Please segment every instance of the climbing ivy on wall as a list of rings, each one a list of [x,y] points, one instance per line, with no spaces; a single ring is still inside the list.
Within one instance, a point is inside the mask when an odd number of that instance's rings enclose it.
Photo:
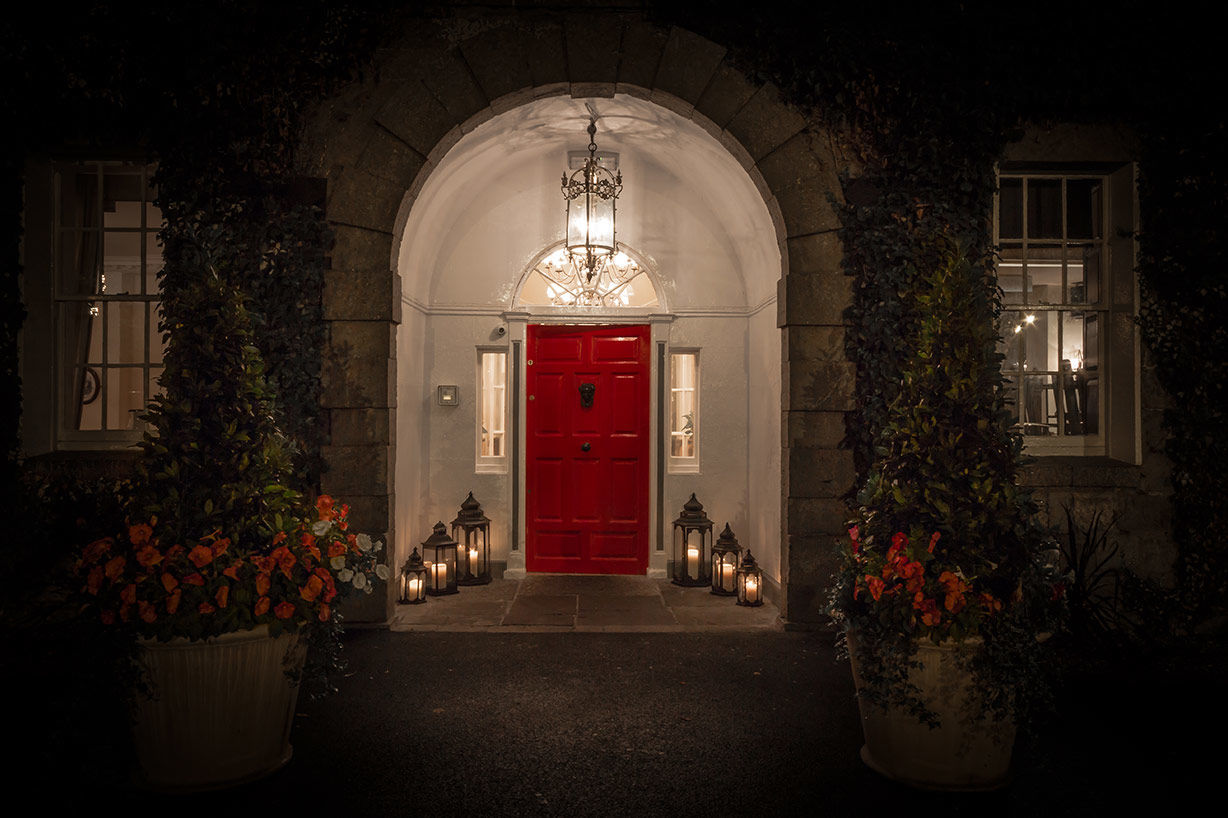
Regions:
[[[1133,128],[1141,140],[1140,326],[1146,353],[1173,405],[1164,415],[1165,453],[1172,464],[1173,535],[1178,551],[1176,574],[1192,613],[1204,615],[1228,600],[1228,491],[1228,394],[1228,264],[1220,215],[1228,211],[1228,182],[1223,147],[1228,136],[1221,112],[1191,102],[1183,90],[1201,77],[1218,75],[1217,49],[1180,17],[1135,0],[1115,4],[1112,9],[1036,2],[1026,8],[960,3],[823,5],[789,1],[751,8],[732,25],[708,18],[694,2],[659,3],[659,14],[725,44],[748,73],[777,85],[786,98],[839,136],[856,172],[842,179],[844,201],[839,207],[845,272],[854,279],[854,301],[847,314],[846,349],[857,370],[856,411],[848,414],[848,436],[861,484],[873,461],[874,430],[881,428],[900,381],[901,346],[917,318],[914,305],[902,296],[919,267],[924,236],[952,234],[985,265],[993,263],[989,219],[996,182],[994,164],[1027,123],[1111,123]]]

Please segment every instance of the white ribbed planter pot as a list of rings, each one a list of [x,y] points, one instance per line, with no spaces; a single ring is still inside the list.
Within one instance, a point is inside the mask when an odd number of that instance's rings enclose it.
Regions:
[[[153,789],[172,791],[196,791],[229,787],[262,777],[283,767],[292,754],[289,738],[299,688],[284,675],[287,668],[302,669],[307,643],[295,634],[283,634],[275,639],[269,636],[267,626],[200,641],[177,639],[166,642],[142,640],[142,662],[153,692],[153,699],[137,694],[134,737],[143,785]]]
[[[1015,731],[1014,723],[982,720],[976,725],[963,718],[963,706],[970,693],[970,678],[957,664],[957,650],[975,650],[981,640],[969,639],[961,647],[925,642],[919,645],[917,655],[922,667],[913,670],[911,680],[920,690],[923,701],[941,720],[941,727],[931,729],[901,709],[884,710],[858,697],[865,741],[860,757],[870,767],[884,776],[915,787],[945,790],[986,790],[999,788],[1008,782]],[[862,684],[856,659],[855,636],[850,631],[849,638],[854,682],[859,692]]]

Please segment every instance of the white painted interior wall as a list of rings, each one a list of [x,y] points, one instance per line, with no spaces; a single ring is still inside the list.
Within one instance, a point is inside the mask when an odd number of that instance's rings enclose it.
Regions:
[[[471,489],[492,521],[492,560],[506,560],[511,536],[511,475],[475,473],[476,348],[508,345],[495,331],[511,308],[520,278],[543,249],[563,239],[565,206],[558,186],[570,152],[587,148],[588,103],[598,112],[597,149],[619,153],[624,187],[618,210],[618,239],[647,259],[660,275],[662,308],[674,318],[665,327],[671,345],[701,349],[700,474],[666,475],[663,491],[666,532],[692,490],[703,501],[718,531],[728,521],[744,547],[750,546],[768,576],[780,581],[780,340],[774,300],[782,265],[777,235],[766,206],[747,173],[728,151],[696,124],[648,101],[619,95],[611,99],[544,98],[493,118],[466,135],[444,156],[413,198],[407,195],[398,222],[405,224],[391,259],[402,279],[403,320],[398,329],[398,410],[395,482],[398,565],[439,519],[448,524]],[[460,387],[460,405],[442,408],[435,403],[435,388],[443,383]]]

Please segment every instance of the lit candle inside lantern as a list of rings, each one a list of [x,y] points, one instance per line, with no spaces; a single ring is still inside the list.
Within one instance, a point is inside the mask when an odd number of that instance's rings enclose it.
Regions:
[[[746,590],[746,602],[751,603],[757,602],[759,598],[758,581],[753,577],[747,577],[745,586]]]
[[[408,596],[411,601],[420,598],[422,589],[422,581],[419,577],[415,576],[409,579],[409,592]]]
[[[468,554],[468,574],[471,576],[477,576],[478,556],[478,551],[476,547],[470,547]]]
[[[734,564],[722,561],[721,566],[721,587],[725,590],[730,591],[734,590],[735,572]]]
[[[445,587],[447,583],[447,563],[439,562],[431,565],[432,577],[435,589],[439,589]]]
[[[688,573],[688,577],[698,577],[699,551],[699,547],[692,545],[688,545],[687,553]]]

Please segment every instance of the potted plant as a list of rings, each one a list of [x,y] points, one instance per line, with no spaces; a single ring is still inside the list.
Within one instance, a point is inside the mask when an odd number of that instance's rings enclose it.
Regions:
[[[210,268],[209,273],[174,290],[166,305],[168,339],[161,395],[153,401],[125,529],[86,546],[76,566],[89,607],[105,623],[129,630],[140,642],[141,661],[151,694],[135,697],[135,745],[145,785],[163,790],[197,790],[227,786],[270,773],[290,759],[289,732],[310,629],[330,634],[338,620],[337,603],[348,592],[371,592],[374,581],[388,578],[388,568],[379,562],[382,545],[348,529],[348,507],[324,495],[311,501],[286,484],[291,469],[286,442],[274,423],[273,406],[240,292]]]
[[[1015,483],[1021,445],[1004,404],[995,326],[998,302],[994,281],[951,242],[943,238],[930,247],[908,298],[917,310],[916,331],[900,390],[879,433],[873,466],[857,498],[860,507],[841,546],[830,611],[844,634],[854,673],[866,742],[861,755],[870,766],[888,776],[918,786],[955,789],[993,788],[1006,781],[1015,727],[1043,691],[1040,637],[1054,628],[1062,611],[1050,536],[1037,522],[1032,498]]]

